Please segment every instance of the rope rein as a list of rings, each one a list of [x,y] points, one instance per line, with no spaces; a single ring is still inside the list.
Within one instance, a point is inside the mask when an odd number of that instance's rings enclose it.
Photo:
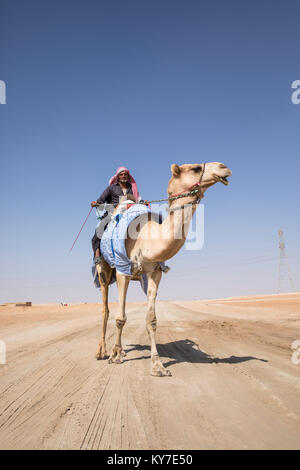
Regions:
[[[188,192],[184,193],[179,193],[169,197],[160,199],[147,201],[143,202],[136,202],[132,201],[132,204],[141,204],[148,205],[152,203],[162,202],[167,201],[174,201],[178,199],[196,195],[200,192],[200,194],[194,202],[189,203],[179,206],[173,207],[175,208],[169,207],[167,210],[170,212],[178,210],[186,207],[195,205],[200,203],[201,199],[204,197],[201,188],[201,184],[202,180],[205,170],[205,162],[203,165],[201,176],[199,182],[191,186]],[[102,206],[104,204],[99,204],[92,207],[89,212],[77,236],[74,241],[70,250],[71,252],[86,222],[93,208],[94,207]],[[121,203],[118,205],[128,204],[128,203]]]
[[[195,195],[201,191],[201,186],[200,187],[205,170],[205,163],[203,163],[202,173],[201,174],[200,181],[191,186],[188,192],[184,193],[179,193],[169,197],[155,200],[147,200],[147,203],[145,202],[138,202],[132,201],[132,204],[144,204],[151,203],[161,202],[168,201],[173,201],[182,198]],[[201,201],[196,200],[198,201],[190,204],[197,204]],[[204,197],[202,192],[201,192],[200,199]],[[128,204],[126,203],[119,203],[119,205]],[[102,204],[98,204],[98,206],[104,205]]]
[[[142,204],[144,205],[148,203],[154,203],[158,202],[171,201],[186,197],[190,196],[195,195],[198,193],[200,188],[191,190],[190,191],[183,194],[178,194],[180,195],[173,196],[166,198],[159,199],[153,200],[147,200],[147,203],[142,201],[141,202],[137,202],[133,201],[130,203],[135,204]],[[128,204],[128,202],[122,202],[117,205],[121,205]],[[96,206],[95,207],[101,206],[104,204],[99,204]],[[197,186],[199,186],[199,183],[197,183]]]

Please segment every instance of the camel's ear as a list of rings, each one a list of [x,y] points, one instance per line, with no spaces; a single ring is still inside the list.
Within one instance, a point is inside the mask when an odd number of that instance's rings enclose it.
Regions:
[[[171,167],[171,171],[174,177],[179,177],[180,175],[180,171],[181,173],[180,167],[176,164],[172,164]]]

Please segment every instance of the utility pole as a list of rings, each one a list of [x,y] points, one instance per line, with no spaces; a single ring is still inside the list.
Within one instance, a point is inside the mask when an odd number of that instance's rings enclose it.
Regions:
[[[283,235],[283,230],[279,228],[278,232],[279,238],[279,258],[278,281],[278,286],[277,291],[278,295],[280,293],[283,286],[283,281],[286,280],[286,274],[287,276],[291,286],[291,292],[295,292],[294,282],[293,281],[291,271],[288,262],[287,256],[285,250],[285,245]]]

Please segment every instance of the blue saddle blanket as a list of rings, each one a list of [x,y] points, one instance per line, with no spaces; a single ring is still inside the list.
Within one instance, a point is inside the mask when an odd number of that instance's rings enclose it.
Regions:
[[[150,210],[147,206],[140,204],[135,204],[123,213],[119,213],[114,216],[104,232],[101,240],[100,249],[101,253],[105,260],[111,267],[115,267],[118,272],[125,275],[131,275],[132,271],[131,261],[127,256],[125,242],[127,235],[127,230],[130,223],[138,217],[142,215],[150,212]]]

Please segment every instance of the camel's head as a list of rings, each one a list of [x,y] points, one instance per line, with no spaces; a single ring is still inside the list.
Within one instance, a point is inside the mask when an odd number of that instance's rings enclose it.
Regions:
[[[179,165],[175,164],[171,165],[172,177],[169,182],[168,189],[169,196],[183,192],[188,192],[192,188],[199,183],[203,195],[207,188],[218,182],[228,185],[229,183],[227,179],[232,173],[228,167],[222,163],[218,162],[210,162],[203,164],[187,164]]]

